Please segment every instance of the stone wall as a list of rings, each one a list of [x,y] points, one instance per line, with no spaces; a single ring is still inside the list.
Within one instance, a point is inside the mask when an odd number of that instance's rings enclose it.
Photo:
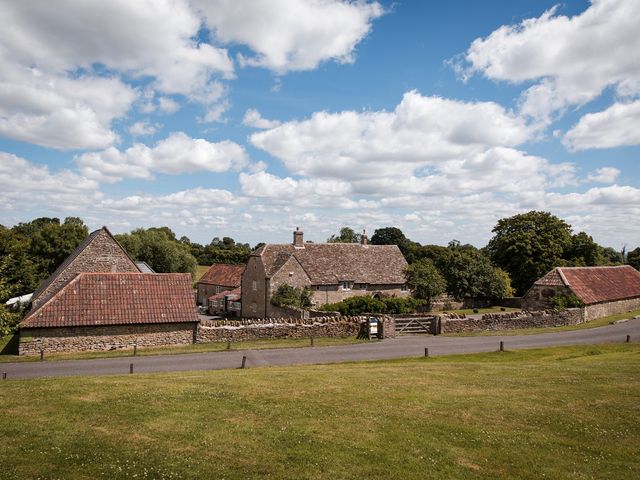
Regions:
[[[523,310],[535,311],[553,308],[553,298],[556,296],[568,296],[572,294],[572,291],[567,287],[563,285],[536,285],[534,284],[522,298],[521,306]]]
[[[591,305],[585,307],[585,317],[587,321],[608,316],[640,309],[640,298],[633,298],[635,299],[630,299]]]
[[[192,344],[196,340],[197,322],[184,323],[105,326],[51,328],[21,329],[20,334],[19,355],[39,355],[42,349],[46,353],[65,352],[96,351],[105,351],[126,348],[131,348],[135,345],[143,347],[185,344]]]
[[[103,229],[101,229],[92,240],[64,270],[58,274],[54,280],[33,302],[34,309],[48,300],[52,296],[63,286],[81,272],[127,272],[138,273],[139,270],[135,264],[108,232]]]
[[[259,339],[289,338],[328,337],[353,337],[366,335],[366,322],[369,316],[353,316],[351,317],[320,317],[311,319],[289,318],[268,319],[218,320],[211,321],[207,320],[201,322],[197,338],[198,343],[254,340]],[[377,317],[382,319],[381,337],[388,338],[395,336],[395,328],[392,317]]]
[[[585,322],[583,309],[579,308],[575,308],[562,311],[511,312],[507,313],[486,314],[479,318],[448,318],[445,314],[441,318],[441,334],[452,333],[475,332],[485,331],[559,326],[579,324]]]

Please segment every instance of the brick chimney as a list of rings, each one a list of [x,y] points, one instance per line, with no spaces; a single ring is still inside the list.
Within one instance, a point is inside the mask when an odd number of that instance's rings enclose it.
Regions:
[[[299,228],[300,227],[296,227],[296,229],[293,233],[293,244],[295,248],[304,248],[303,233]]]
[[[368,239],[366,233],[366,229],[363,229],[363,232],[361,238],[361,244],[365,246],[368,245]]]

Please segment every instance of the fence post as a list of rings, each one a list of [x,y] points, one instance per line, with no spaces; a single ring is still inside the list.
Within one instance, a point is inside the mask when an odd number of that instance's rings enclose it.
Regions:
[[[228,350],[231,350],[231,340],[229,340],[227,341],[227,345],[226,349]]]
[[[500,341],[500,351],[503,352],[504,350],[504,342],[502,341]]]
[[[425,357],[429,357],[429,350],[430,349],[426,348],[424,350],[424,355]]]
[[[630,336],[629,333],[626,337],[626,343],[630,343]]]
[[[137,344],[134,344],[133,355],[136,356],[137,356]]]
[[[40,351],[40,361],[43,361],[44,359],[44,351],[42,348]]]
[[[130,363],[130,367],[129,372],[131,374],[133,374],[133,368],[134,364],[132,363]]]
[[[7,378],[7,372],[3,372],[3,380],[6,380]]]
[[[312,336],[310,336],[310,344],[313,348],[314,344],[314,337]]]
[[[247,357],[245,356],[243,356],[242,360],[241,369],[244,369],[245,367]]]

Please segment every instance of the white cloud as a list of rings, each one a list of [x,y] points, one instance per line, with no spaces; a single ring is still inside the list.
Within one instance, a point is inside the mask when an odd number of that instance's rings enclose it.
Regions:
[[[537,82],[523,93],[521,100],[521,112],[546,125],[553,120],[554,115],[570,105],[581,105],[599,96],[606,87],[615,86],[619,95],[627,96],[640,94],[640,39],[637,20],[640,16],[640,3],[636,1],[610,0],[594,0],[587,10],[571,18],[556,14],[557,8],[551,9],[539,17],[525,20],[514,26],[502,26],[485,38],[477,38],[465,53],[466,66],[459,66],[465,76],[481,71],[487,78],[518,83],[529,81]]]
[[[614,183],[618,177],[620,173],[621,173],[619,169],[612,167],[602,167],[592,172],[586,177],[585,182],[604,183]]]
[[[180,104],[174,100],[168,97],[158,97],[158,108],[165,113],[170,114],[174,113],[179,110]]]
[[[492,146],[514,146],[527,140],[532,133],[522,120],[493,102],[468,103],[436,97],[425,97],[414,91],[406,93],[394,112],[359,112],[349,111],[335,113],[317,112],[308,120],[287,122],[275,128],[252,134],[250,140],[253,145],[280,159],[291,172],[298,175],[353,179],[410,176],[417,169],[440,164],[447,160],[462,159],[481,152]]]
[[[263,118],[261,114],[258,110],[254,109],[247,109],[243,118],[242,123],[247,126],[260,129],[270,129],[279,126],[281,122],[274,120],[270,120]]]
[[[114,182],[126,178],[138,178],[149,179],[153,178],[153,172],[172,174],[190,173],[198,171],[220,172],[241,168],[247,164],[247,156],[245,150],[240,145],[227,140],[215,143],[209,142],[203,139],[192,139],[180,131],[172,134],[151,148],[138,142],[124,152],[112,147],[102,151],[86,153],[76,157],[76,162],[85,176],[107,182]]]
[[[162,127],[157,124],[152,124],[147,120],[143,120],[135,123],[129,127],[129,133],[133,136],[151,136],[155,134],[158,128]]]
[[[382,7],[378,2],[369,3],[364,1],[351,2],[334,0],[272,0],[268,2],[256,2],[248,0],[198,0],[197,3],[205,16],[207,25],[215,31],[216,37],[225,43],[240,43],[248,46],[257,54],[251,57],[239,56],[241,64],[268,68],[279,73],[295,70],[314,70],[322,61],[335,60],[341,63],[353,63],[355,56],[355,47],[371,31],[371,22],[385,13]]]
[[[616,103],[603,111],[584,115],[577,124],[568,131],[564,137],[563,143],[569,150],[576,151],[590,149],[599,149],[640,144],[640,100],[628,103]]]
[[[86,203],[86,199],[97,199],[101,197],[97,182],[78,175],[68,170],[52,173],[47,166],[38,165],[10,153],[0,152],[0,210],[10,210],[19,207],[28,209],[37,206],[54,207],[58,209],[67,209],[68,207]]]

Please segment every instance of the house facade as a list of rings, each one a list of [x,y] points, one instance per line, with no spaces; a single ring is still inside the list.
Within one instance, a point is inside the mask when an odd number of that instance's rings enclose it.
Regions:
[[[241,284],[242,275],[245,269],[245,265],[227,264],[213,264],[198,281],[197,286],[197,304],[207,307],[209,298],[223,292],[240,288]]]
[[[573,294],[584,303],[584,320],[590,320],[633,310],[640,309],[640,272],[628,265],[618,266],[584,267],[557,267],[535,282],[522,299],[522,308],[526,310],[537,310],[551,308],[553,304],[553,298],[558,295],[567,296]]]
[[[403,272],[408,263],[396,245],[369,245],[365,235],[361,244],[328,243],[324,244],[304,243],[303,232],[298,229],[294,232],[292,244],[266,244],[251,254],[242,278],[242,317],[261,318],[276,316],[278,309],[271,304],[271,299],[281,285],[286,284],[295,287],[307,287],[311,289],[313,306],[320,306],[341,301],[352,296],[367,295],[375,297],[386,296],[407,297],[410,293],[406,286]]]

